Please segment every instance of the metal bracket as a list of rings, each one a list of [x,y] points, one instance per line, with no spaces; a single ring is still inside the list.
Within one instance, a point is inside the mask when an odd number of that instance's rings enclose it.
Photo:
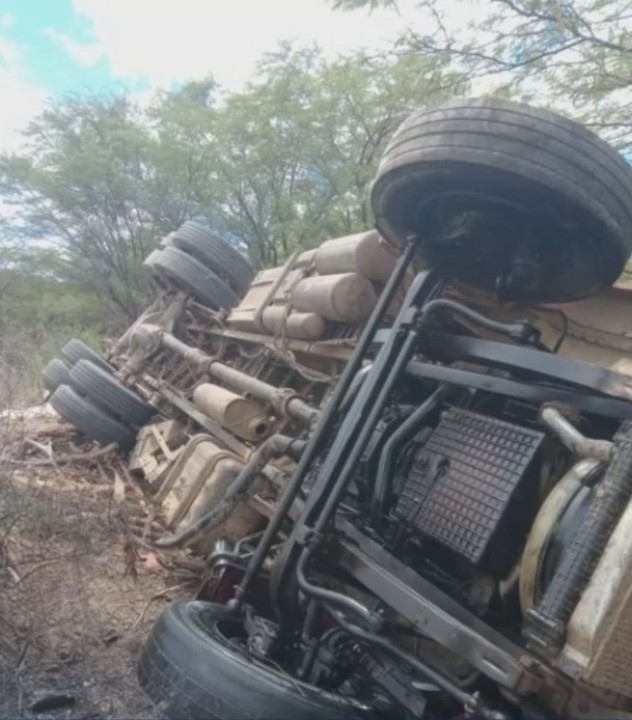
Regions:
[[[541,685],[544,679],[537,671],[538,664],[534,657],[530,666],[526,667],[523,649],[509,641],[461,606],[427,580],[399,561],[382,547],[344,520],[337,519],[336,524],[348,538],[340,541],[341,552],[340,563],[352,576],[384,602],[412,622],[418,630],[459,655],[494,681],[518,694],[534,693]]]

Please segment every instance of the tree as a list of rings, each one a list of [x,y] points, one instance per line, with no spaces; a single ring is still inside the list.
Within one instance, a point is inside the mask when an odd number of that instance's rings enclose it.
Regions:
[[[88,285],[98,292],[118,311],[131,318],[136,316],[146,291],[146,275],[141,270],[141,263],[161,237],[195,214],[200,203],[200,192],[205,191],[210,159],[200,153],[196,138],[187,132],[188,119],[180,114],[177,123],[171,119],[172,105],[170,96],[158,97],[160,113],[154,114],[141,109],[124,94],[111,97],[88,96],[67,98],[48,109],[32,123],[25,134],[27,152],[0,158],[0,190],[6,203],[13,207],[13,220],[6,229],[13,235],[20,234],[45,240],[47,245],[56,247],[60,277]],[[194,100],[213,87],[212,80],[183,86],[181,93]],[[208,204],[205,193],[202,201]]]
[[[445,72],[442,61],[419,57],[371,58],[361,54],[327,63],[316,49],[295,50],[287,44],[261,62],[257,78],[241,93],[228,98],[215,126],[217,182],[224,188],[223,201],[213,209],[229,235],[245,245],[256,265],[274,265],[296,248],[312,246],[325,238],[361,230],[371,223],[367,202],[369,184],[386,141],[404,114],[423,99],[444,97],[465,87],[461,75]]]
[[[240,93],[224,94],[210,78],[186,84],[175,91],[158,93],[149,107],[141,108],[127,96],[67,98],[48,109],[34,121],[26,134],[27,152],[0,158],[0,193],[15,209],[9,232],[40,238],[57,249],[57,277],[90,285],[129,317],[135,317],[144,296],[145,280],[139,265],[161,237],[178,227],[185,219],[200,218],[246,252],[258,267],[278,264],[296,248],[311,245],[328,237],[360,230],[370,223],[366,192],[383,146],[402,115],[422,100],[449,95],[464,86],[460,74],[445,70],[444,60],[413,55],[400,58],[371,58],[359,55],[327,63],[316,49],[296,50],[287,44],[261,62],[256,78]]]
[[[4,195],[18,212],[21,228],[29,237],[42,238],[57,248],[62,269],[68,277],[88,283],[130,316],[134,314],[143,288],[134,267],[148,251],[149,215],[146,207],[145,182],[151,180],[152,170],[145,160],[152,143],[151,135],[136,121],[137,109],[124,97],[102,99],[92,98],[70,98],[46,111],[31,124],[25,136],[28,153],[1,158],[0,169],[4,182]]]
[[[632,84],[632,2],[628,0],[485,0],[476,6],[476,18],[465,26],[458,18],[472,14],[475,6],[466,0],[423,0],[418,3],[421,30],[412,28],[401,35],[398,49],[433,57],[447,58],[470,77],[483,77],[485,90],[500,90],[536,104],[554,106],[591,126],[626,151],[632,146],[632,100],[629,89]],[[394,7],[394,0],[337,0],[335,5],[342,9]]]

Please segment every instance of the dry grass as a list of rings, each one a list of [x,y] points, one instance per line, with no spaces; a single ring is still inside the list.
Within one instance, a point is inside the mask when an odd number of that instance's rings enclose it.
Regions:
[[[33,354],[18,350],[0,355],[0,412],[31,405],[41,401],[42,391],[40,386],[39,369],[39,364]]]
[[[128,485],[115,494],[114,468],[101,460],[63,466],[29,464],[30,458],[47,459],[52,448],[53,456],[86,450],[73,445],[73,433],[66,424],[5,411],[0,417],[0,667],[0,717],[30,717],[30,705],[39,692],[64,692],[77,698],[75,706],[50,713],[50,717],[95,718],[154,717],[155,712],[136,684],[134,665],[137,652],[171,593],[164,593],[165,588],[177,584],[167,570],[145,562],[129,540],[131,519],[138,510],[138,495]],[[41,436],[41,422],[50,426]]]

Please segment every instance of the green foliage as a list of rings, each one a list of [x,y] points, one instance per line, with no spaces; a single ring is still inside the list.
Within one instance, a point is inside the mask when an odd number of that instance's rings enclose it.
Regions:
[[[108,330],[107,320],[103,305],[98,295],[90,288],[50,277],[50,253],[25,254],[14,247],[8,247],[0,255],[0,392],[3,396],[3,405],[8,403],[7,395],[12,394],[15,401],[35,401],[39,398],[40,376],[43,366],[53,357],[58,356],[61,348],[71,336],[80,337],[97,349],[101,347],[103,336]]]
[[[127,97],[71,97],[49,108],[33,122],[26,135],[27,152],[0,158],[0,189],[6,202],[13,203],[18,220],[9,227],[9,233],[43,237],[55,245],[55,276],[74,283],[88,281],[106,305],[135,318],[147,290],[141,263],[160,238],[187,219],[201,217],[247,253],[258,267],[276,264],[297,247],[314,244],[327,237],[365,228],[370,221],[366,192],[384,143],[401,117],[412,106],[459,91],[464,85],[461,75],[445,71],[443,61],[418,56],[395,59],[356,56],[327,63],[316,49],[295,51],[287,44],[261,62],[256,78],[240,93],[223,95],[211,79],[188,83],[177,91],[159,93],[149,108],[141,109]]]
[[[155,143],[148,129],[142,123],[138,109],[124,97],[106,98],[76,98],[72,97],[47,110],[31,124],[26,134],[28,153],[1,158],[0,167],[8,202],[13,203],[21,220],[21,229],[32,235],[45,237],[58,248],[56,259],[59,271],[70,280],[84,282],[88,277],[94,289],[107,301],[130,315],[134,315],[145,291],[142,275],[131,271],[152,247],[156,231],[155,224],[161,220],[160,198],[150,192],[152,177],[151,154]]]
[[[0,157],[0,198],[12,206],[11,219],[0,232],[0,238],[23,238],[30,253],[13,244],[0,249],[0,363],[20,364],[27,376],[43,365],[71,335],[81,337],[94,345],[115,318],[135,319],[146,297],[146,277],[141,263],[162,237],[188,219],[202,218],[247,254],[258,268],[278,264],[298,247],[311,247],[326,238],[362,230],[371,223],[367,191],[384,145],[404,114],[414,107],[464,90],[462,75],[446,69],[444,60],[412,54],[397,58],[372,58],[361,54],[327,63],[317,49],[297,50],[285,44],[261,62],[256,77],[241,93],[223,94],[211,78],[187,84],[175,91],[158,93],[149,107],[140,108],[127,95],[70,97],[48,108],[26,131],[24,152]]]
[[[419,24],[403,32],[397,44],[397,51],[444,59],[470,79],[480,78],[476,86],[487,93],[500,92],[533,104],[557,109],[584,122],[622,149],[629,150],[632,146],[632,99],[629,89],[632,84],[632,2],[627,0],[484,0],[476,4],[470,0],[418,0]],[[335,6],[345,9],[385,7],[394,5],[388,0],[339,0]],[[465,16],[473,18],[467,25],[462,20]]]
[[[421,58],[371,59],[361,55],[327,64],[316,49],[296,51],[286,44],[261,62],[256,78],[242,92],[217,99],[215,86],[210,81],[159,96],[149,112],[160,139],[165,162],[173,162],[172,177],[184,172],[192,192],[184,199],[174,192],[183,182],[172,183],[169,195],[190,217],[199,214],[209,219],[213,226],[247,252],[256,266],[275,265],[297,247],[306,247],[328,237],[361,229],[370,222],[367,206],[367,188],[384,144],[402,114],[417,103],[417,97],[436,98],[464,85],[460,76],[444,72],[440,62]]]

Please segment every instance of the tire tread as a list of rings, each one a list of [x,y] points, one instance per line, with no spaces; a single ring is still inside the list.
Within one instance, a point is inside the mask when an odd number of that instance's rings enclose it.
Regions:
[[[167,246],[152,258],[153,269],[157,268],[174,281],[176,285],[191,292],[200,302],[213,309],[225,308],[230,309],[239,303],[238,297],[219,276],[196,259],[176,247]]]
[[[77,393],[71,386],[63,384],[58,386],[49,401],[53,408],[79,431],[88,437],[105,445],[116,442],[122,451],[130,450],[135,441],[135,434],[133,430],[109,415],[91,402]]]
[[[225,278],[237,293],[242,294],[247,290],[255,274],[254,269],[248,260],[235,248],[208,228],[194,221],[186,221],[173,235],[173,245],[178,248],[190,254],[219,275]]]
[[[129,389],[124,386],[113,376],[87,360],[80,360],[69,372],[70,382],[75,389],[101,407],[110,414],[117,417],[130,425],[141,426],[148,422],[155,413],[154,408]]]

